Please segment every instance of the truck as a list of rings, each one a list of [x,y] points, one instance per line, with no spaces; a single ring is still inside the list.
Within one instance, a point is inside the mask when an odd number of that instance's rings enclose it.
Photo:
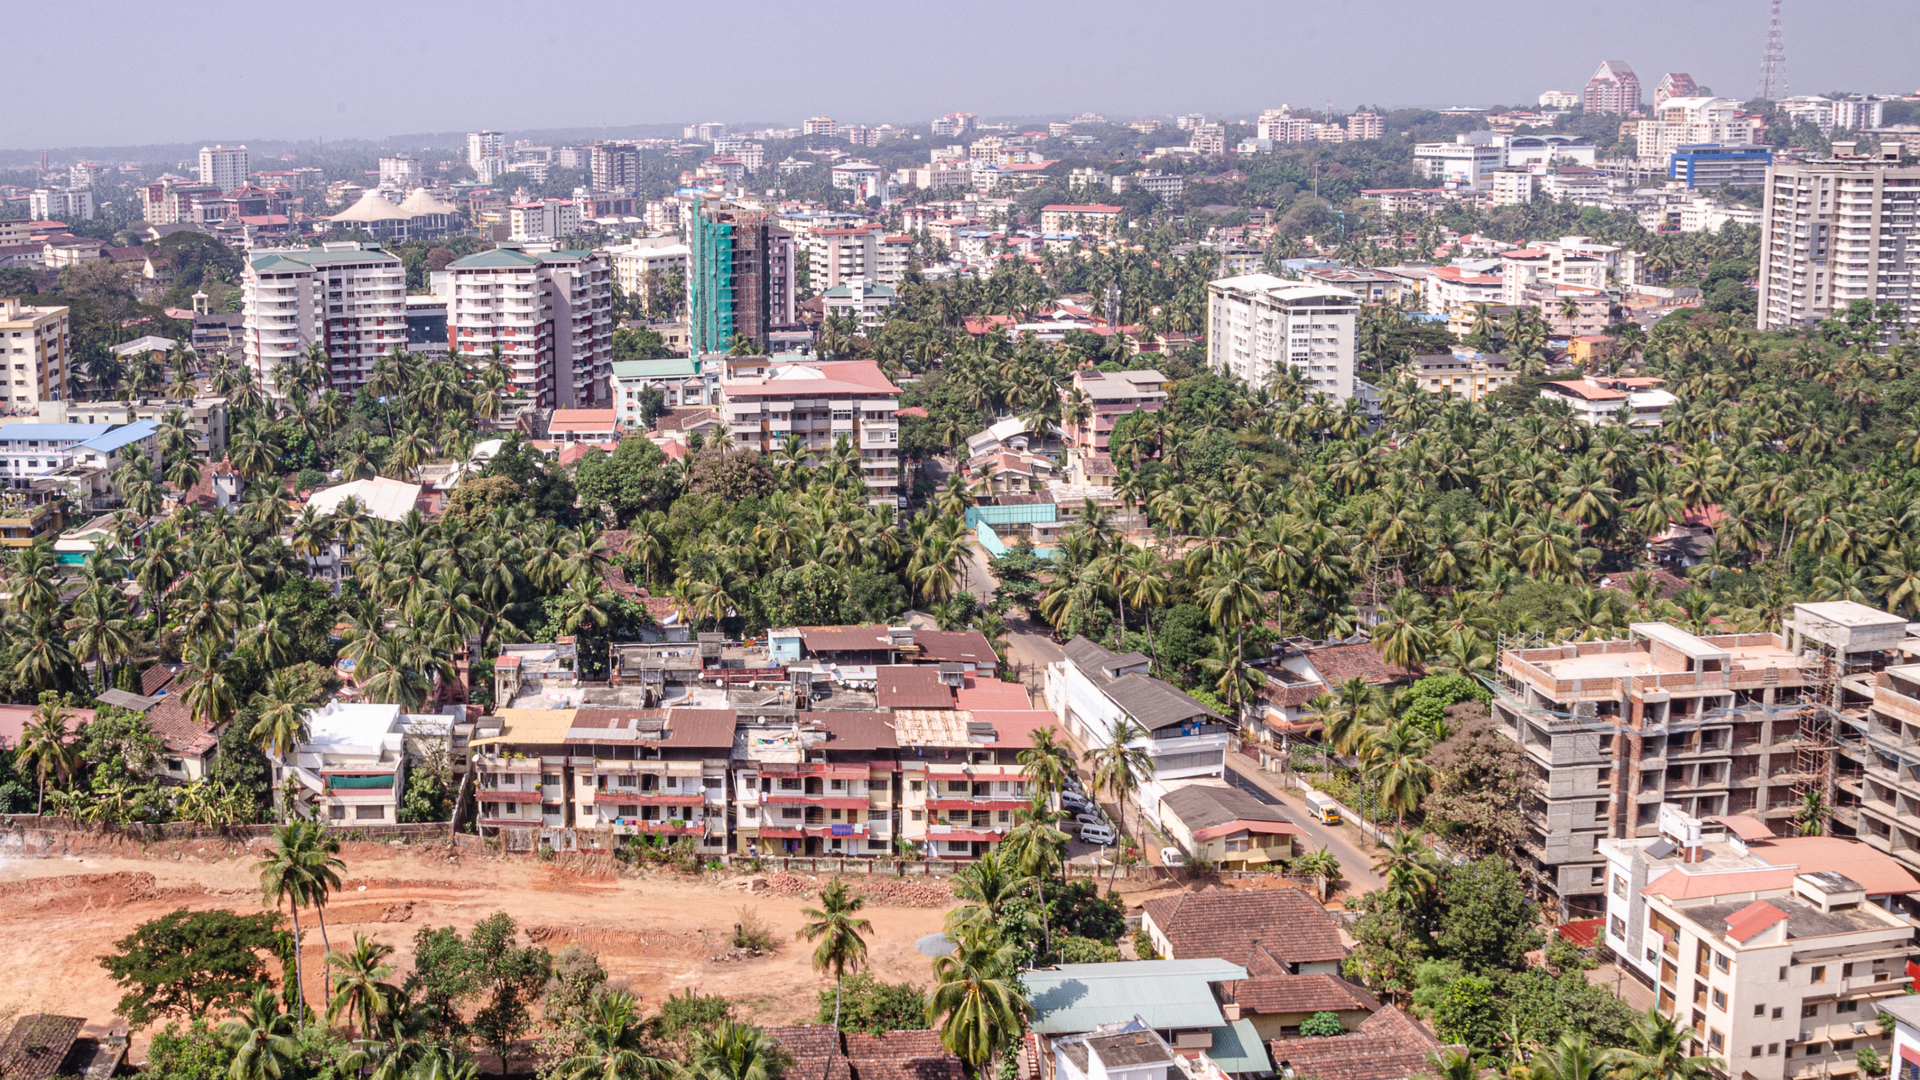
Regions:
[[[1341,823],[1340,807],[1333,798],[1317,790],[1309,790],[1305,793],[1305,800],[1310,810],[1321,823],[1337,825]]]

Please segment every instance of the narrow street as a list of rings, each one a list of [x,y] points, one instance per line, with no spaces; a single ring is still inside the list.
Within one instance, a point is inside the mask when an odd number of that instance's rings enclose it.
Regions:
[[[1326,847],[1341,864],[1341,877],[1347,886],[1341,892],[1350,894],[1374,891],[1384,887],[1385,881],[1370,869],[1375,858],[1361,846],[1364,840],[1356,827],[1349,824],[1330,826],[1318,821],[1312,814],[1298,792],[1284,789],[1274,777],[1261,771],[1254,760],[1237,752],[1227,754],[1227,781],[1270,804],[1282,805],[1307,834],[1299,840],[1302,853]]]

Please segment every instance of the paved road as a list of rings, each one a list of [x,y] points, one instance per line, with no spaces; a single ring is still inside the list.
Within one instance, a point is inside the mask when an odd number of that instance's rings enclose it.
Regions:
[[[1384,887],[1385,881],[1370,869],[1375,858],[1359,846],[1362,840],[1357,829],[1349,825],[1329,826],[1316,819],[1296,792],[1284,789],[1272,778],[1262,773],[1255,762],[1241,754],[1229,753],[1227,757],[1227,781],[1268,803],[1284,806],[1306,834],[1301,843],[1302,850],[1309,851],[1325,847],[1339,860],[1346,893],[1370,892]]]

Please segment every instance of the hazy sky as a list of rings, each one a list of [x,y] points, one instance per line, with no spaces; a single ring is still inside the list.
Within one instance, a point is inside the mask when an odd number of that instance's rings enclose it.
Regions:
[[[908,0],[904,3],[632,2],[605,0],[240,4],[98,0],[84,5],[20,4],[8,16],[11,106],[0,121],[0,148],[283,138],[360,138],[487,127],[501,130],[716,120],[792,124],[816,112],[851,122],[919,122],[948,111],[1030,116],[1094,110],[1121,116],[1199,111],[1242,115],[1271,106],[1528,102],[1546,88],[1578,90],[1602,57],[1627,60],[1649,92],[1665,70],[1686,70],[1717,92],[1745,99],[1754,92],[1766,31],[1768,0],[1622,0],[1576,5],[1520,0],[1217,0],[1202,4],[1141,0],[1070,3],[1047,0]],[[1784,0],[1791,91],[1912,92],[1920,83],[1911,0]]]

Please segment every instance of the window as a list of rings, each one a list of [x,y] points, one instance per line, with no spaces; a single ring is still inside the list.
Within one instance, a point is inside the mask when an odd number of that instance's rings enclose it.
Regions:
[[[1727,1005],[1727,998],[1725,992],[1715,987],[1711,993],[1711,999],[1714,1008],[1724,1011]]]
[[[1835,1010],[1838,1013],[1857,1013],[1859,1009],[1859,1000],[1843,1000],[1836,1003]]]
[[[1763,1046],[1755,1044],[1750,1048],[1750,1057],[1758,1057],[1763,1056]]]
[[[1624,899],[1627,898],[1628,886],[1628,882],[1626,876],[1615,875],[1613,879],[1613,886],[1612,888],[1614,896]]]
[[[1854,1040],[1849,1039],[1836,1041],[1833,1045],[1833,1052],[1838,1053],[1844,1053],[1852,1051],[1854,1047]]]
[[[1724,1049],[1725,1040],[1723,1033],[1717,1030],[1710,1029],[1709,1034],[1708,1043],[1711,1050],[1718,1052]]]
[[[923,781],[919,780],[910,780],[908,789],[910,792],[919,793],[923,791]]]
[[[385,806],[357,806],[355,810],[355,820],[383,820],[385,816]]]
[[[969,783],[965,781],[949,780],[947,789],[949,793],[970,793],[971,789]]]
[[[1848,978],[1852,977],[1854,973],[1854,963],[1846,963],[1842,965],[1841,978]]]
[[[1730,971],[1730,958],[1725,954],[1720,954],[1716,952],[1714,956],[1714,966],[1719,971],[1725,973]]]
[[[329,814],[331,819],[336,820],[342,820],[345,816],[345,807],[340,805],[334,805],[329,808]]]
[[[1759,1005],[1755,1005],[1753,1011],[1754,1018],[1764,1018],[1766,1011],[1766,1006],[1763,1004]]]
[[[1768,1045],[1767,1052],[1768,1056],[1774,1056],[1778,1054],[1780,1049],[1780,1043],[1770,1043]]]
[[[618,808],[618,816],[625,818],[639,817],[639,808],[637,804],[631,805],[621,804]]]
[[[1820,965],[1811,968],[1810,975],[1810,983],[1816,985],[1825,983],[1826,979],[1826,966]]]
[[[1778,967],[1778,981],[1784,982],[1788,980],[1788,967],[1784,966]]]
[[[1625,934],[1625,925],[1623,917],[1617,916],[1610,916],[1609,925],[1609,935],[1618,938],[1624,938]]]
[[[1777,1020],[1782,1018],[1784,1010],[1783,1007],[1774,1007],[1771,1012],[1771,1019]]]
[[[924,811],[919,809],[910,810],[911,820],[916,821],[922,821],[924,817]]]
[[[1819,1015],[1819,1008],[1817,1004],[1806,1004],[1802,1006],[1801,1015],[1802,1019],[1815,1018]]]

